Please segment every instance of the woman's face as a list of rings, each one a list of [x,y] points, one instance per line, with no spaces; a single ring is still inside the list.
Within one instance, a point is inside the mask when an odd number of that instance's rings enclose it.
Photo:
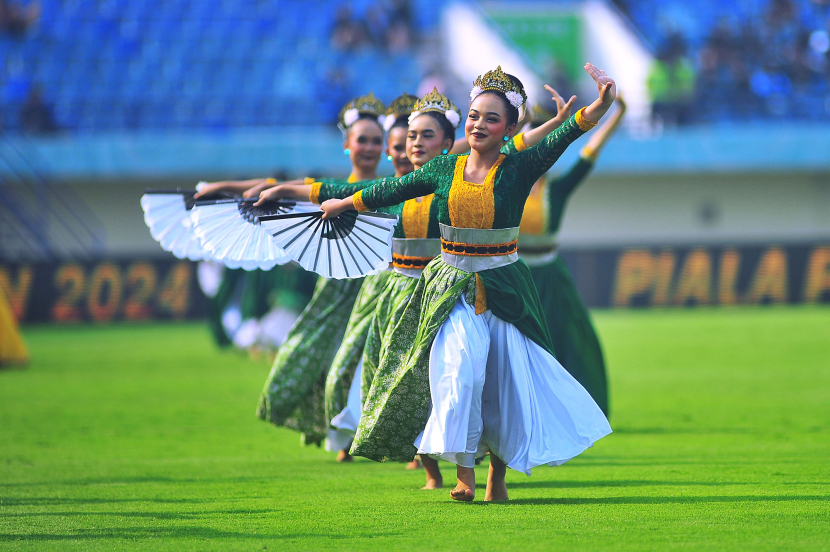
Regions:
[[[499,149],[505,144],[504,136],[510,136],[515,128],[515,123],[508,126],[504,103],[500,98],[492,94],[481,94],[475,98],[471,104],[465,124],[465,134],[471,148],[479,152],[488,151],[494,148]]]
[[[391,156],[396,176],[401,176],[411,172],[415,169],[407,156],[406,146],[407,134],[407,128],[400,126],[395,126],[387,133],[387,155]]]
[[[381,129],[377,122],[367,119],[359,119],[349,128],[346,141],[344,147],[350,149],[350,159],[353,166],[363,171],[375,171],[379,162],[383,147],[383,134]]]
[[[419,168],[451,146],[451,140],[445,139],[439,123],[429,115],[419,115],[409,125],[406,142],[407,155],[415,168]]]

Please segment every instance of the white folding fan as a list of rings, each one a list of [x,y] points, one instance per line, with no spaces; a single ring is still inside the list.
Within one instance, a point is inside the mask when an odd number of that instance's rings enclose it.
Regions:
[[[140,201],[144,214],[144,218],[153,238],[158,241],[164,250],[172,252],[177,258],[195,261],[211,258],[202,247],[199,240],[194,234],[189,212],[194,203],[193,196],[196,191],[166,190],[147,190]]]
[[[241,268],[247,270],[261,269],[269,270],[275,266],[289,262],[293,259],[276,244],[259,224],[258,216],[292,212],[305,206],[292,201],[273,201],[254,208],[255,198],[249,199],[225,199],[197,201],[190,214],[195,234],[199,238],[201,246],[210,254],[212,258],[223,263],[230,268]],[[309,203],[306,208],[318,208]]]
[[[322,211],[264,216],[260,217],[261,224],[273,237],[274,241],[305,269],[325,277],[338,279],[361,277],[387,268],[391,260],[393,231],[399,217],[382,213],[347,211],[334,218],[322,220]]]

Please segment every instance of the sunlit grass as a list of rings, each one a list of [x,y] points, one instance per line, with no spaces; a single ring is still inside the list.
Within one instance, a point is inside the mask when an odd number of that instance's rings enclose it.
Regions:
[[[360,459],[350,465],[338,465],[325,450],[300,447],[298,436],[257,420],[253,413],[269,364],[214,349],[203,325],[40,327],[23,329],[33,359],[28,369],[0,371],[0,550],[66,550],[468,550],[803,549],[827,549],[830,536],[830,311],[826,308],[723,309],[601,312],[594,315],[607,354],[612,395],[612,435],[561,468],[539,468],[531,478],[509,472],[510,504],[451,503],[447,491],[419,491],[424,473]],[[484,486],[486,463],[478,469],[478,484]],[[447,463],[443,471],[449,481],[454,471]]]

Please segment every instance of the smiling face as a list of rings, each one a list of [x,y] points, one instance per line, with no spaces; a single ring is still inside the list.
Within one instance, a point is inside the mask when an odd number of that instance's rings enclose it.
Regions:
[[[492,94],[482,93],[472,101],[465,124],[465,134],[471,148],[481,153],[501,148],[505,144],[504,136],[512,136],[516,124],[509,124],[504,103],[500,98]]]
[[[445,138],[444,133],[439,123],[430,115],[422,114],[414,119],[409,125],[406,142],[407,155],[417,170],[430,160],[452,146],[452,140]]]
[[[393,165],[395,169],[395,176],[399,177],[411,172],[415,169],[407,156],[406,146],[407,136],[407,128],[403,126],[395,126],[387,133],[387,155],[391,156]]]
[[[383,134],[380,125],[372,119],[360,119],[350,126],[344,146],[350,150],[350,159],[354,168],[364,172],[375,172],[383,149]]]

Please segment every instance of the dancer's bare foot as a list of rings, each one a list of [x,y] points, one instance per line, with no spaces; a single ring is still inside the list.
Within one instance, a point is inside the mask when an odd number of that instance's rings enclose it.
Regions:
[[[505,479],[506,471],[506,466],[503,461],[496,456],[491,451],[490,456],[490,465],[486,490],[485,493],[485,501],[505,501],[509,500]]]
[[[438,461],[424,454],[425,455],[420,455],[420,459],[424,466],[426,474],[426,484],[421,490],[430,490],[443,488],[443,479],[438,465]]]
[[[338,463],[347,462],[352,462],[353,458],[346,449],[340,449],[337,454],[336,460]]]
[[[421,465],[417,457],[405,465],[407,466],[406,467],[405,469],[410,470],[414,470],[421,469]]]
[[[452,499],[460,501],[473,501],[475,494],[475,473],[473,468],[468,468],[457,466],[457,485],[450,493]]]

